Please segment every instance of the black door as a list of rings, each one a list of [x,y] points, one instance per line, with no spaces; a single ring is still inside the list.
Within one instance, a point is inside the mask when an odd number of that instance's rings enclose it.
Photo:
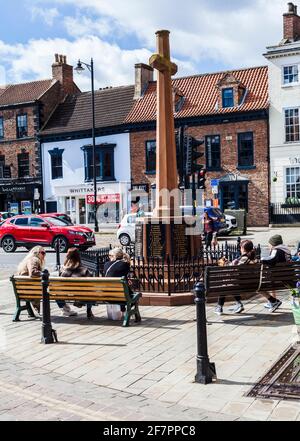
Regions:
[[[238,182],[230,182],[226,183],[221,183],[220,190],[220,198],[222,212],[226,209],[244,209],[248,212],[248,182],[244,183]]]

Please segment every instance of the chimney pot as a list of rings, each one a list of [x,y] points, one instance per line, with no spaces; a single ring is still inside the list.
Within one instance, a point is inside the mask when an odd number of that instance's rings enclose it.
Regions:
[[[153,81],[154,72],[153,68],[148,65],[141,63],[135,65],[135,92],[134,99],[140,99],[144,94],[148,87],[149,83]]]
[[[284,35],[283,37],[285,42],[291,42],[298,41],[300,38],[300,18],[297,13],[297,6],[293,4],[295,3],[290,2],[289,4],[288,2],[288,12],[284,14],[283,15],[283,19]]]

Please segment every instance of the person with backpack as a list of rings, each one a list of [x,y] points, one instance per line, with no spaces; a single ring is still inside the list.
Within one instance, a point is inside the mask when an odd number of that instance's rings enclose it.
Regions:
[[[217,232],[215,228],[214,219],[210,217],[208,213],[206,211],[204,214],[204,221],[203,219],[204,227],[204,236],[206,249],[211,248],[213,240],[214,240],[215,243],[216,234]]]

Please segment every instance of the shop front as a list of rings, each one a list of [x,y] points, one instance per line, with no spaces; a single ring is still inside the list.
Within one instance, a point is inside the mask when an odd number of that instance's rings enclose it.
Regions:
[[[95,205],[94,191],[93,186],[87,185],[67,187],[55,187],[55,200],[50,200],[46,201],[46,212],[62,212],[68,214],[74,223],[94,227]],[[128,183],[112,183],[108,184],[98,185],[97,192],[97,217],[99,225],[105,225],[110,224],[115,225],[119,224],[123,216],[127,213],[128,207],[128,197],[130,186]]]
[[[33,213],[41,213],[41,202],[40,202],[42,191],[42,187],[41,182],[37,181],[36,182],[26,183],[14,183],[0,184],[0,211],[7,211],[12,213],[16,215],[22,214],[29,215]]]

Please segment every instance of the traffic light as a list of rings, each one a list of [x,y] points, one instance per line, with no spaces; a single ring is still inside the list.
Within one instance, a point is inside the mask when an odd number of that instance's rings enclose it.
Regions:
[[[200,172],[204,166],[198,163],[198,159],[203,156],[204,156],[204,153],[200,152],[199,153],[198,147],[205,143],[204,142],[203,140],[198,140],[190,136],[186,136],[184,141],[185,161],[185,175],[188,176],[192,175],[193,173]]]
[[[201,170],[198,174],[198,189],[205,190],[206,176],[206,170]]]

